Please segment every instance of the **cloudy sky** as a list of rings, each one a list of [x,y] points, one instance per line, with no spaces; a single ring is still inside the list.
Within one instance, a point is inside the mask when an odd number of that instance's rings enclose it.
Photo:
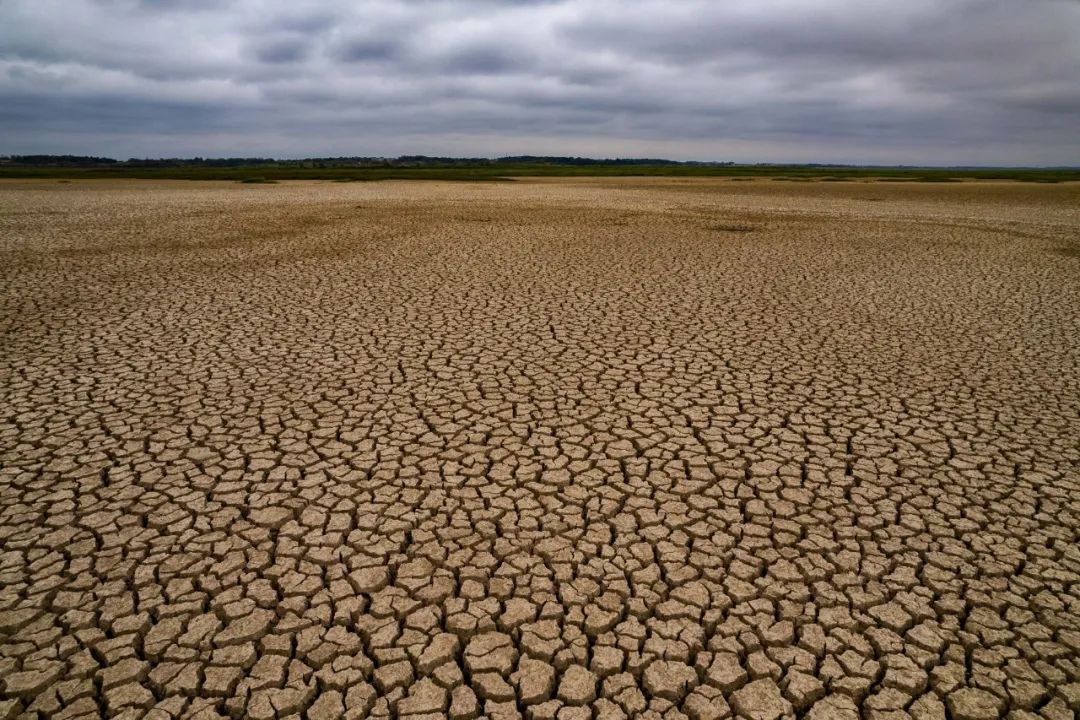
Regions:
[[[662,157],[717,160],[961,164],[1080,164],[1080,0],[304,0],[0,0],[0,153],[79,153],[119,157],[206,156],[476,155],[537,154]]]

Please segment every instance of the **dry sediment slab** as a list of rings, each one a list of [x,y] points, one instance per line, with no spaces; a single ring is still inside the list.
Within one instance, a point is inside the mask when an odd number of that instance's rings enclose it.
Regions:
[[[920,184],[630,179],[459,183],[287,183],[265,186],[178,182],[0,182],[0,718],[569,718],[1073,719],[1080,695],[1080,185]]]

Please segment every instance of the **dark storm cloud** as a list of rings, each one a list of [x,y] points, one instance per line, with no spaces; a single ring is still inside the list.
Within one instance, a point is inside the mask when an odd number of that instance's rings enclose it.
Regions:
[[[681,0],[518,0],[313,0],[301,4],[284,0],[0,0],[0,152],[90,152],[120,155],[233,154],[293,155],[430,153],[491,154],[528,152],[758,160],[1050,164],[1080,163],[1080,3],[1075,0],[792,0]]]

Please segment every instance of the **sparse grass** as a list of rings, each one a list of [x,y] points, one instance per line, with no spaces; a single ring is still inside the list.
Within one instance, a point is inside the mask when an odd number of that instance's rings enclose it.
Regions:
[[[247,177],[239,180],[240,183],[247,184],[276,184],[279,182],[277,180],[269,179],[262,177]]]

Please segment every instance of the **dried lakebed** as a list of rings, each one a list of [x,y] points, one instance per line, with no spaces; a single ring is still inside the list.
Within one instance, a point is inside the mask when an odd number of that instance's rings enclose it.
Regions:
[[[143,181],[0,182],[0,718],[472,718],[912,719],[1074,718],[1080,695],[1080,187],[996,183],[932,185],[691,180],[533,180],[508,183],[287,183],[267,186]]]

